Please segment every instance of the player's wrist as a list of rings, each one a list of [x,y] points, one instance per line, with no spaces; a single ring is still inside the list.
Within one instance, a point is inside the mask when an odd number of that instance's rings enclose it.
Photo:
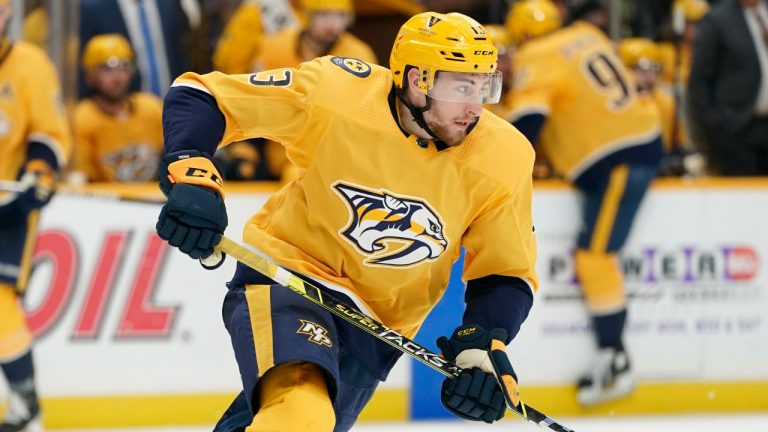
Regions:
[[[159,176],[161,189],[167,196],[174,184],[181,183],[203,187],[214,191],[223,196],[223,178],[220,173],[221,171],[212,157],[206,153],[202,153],[196,150],[184,150],[166,154],[161,160]]]

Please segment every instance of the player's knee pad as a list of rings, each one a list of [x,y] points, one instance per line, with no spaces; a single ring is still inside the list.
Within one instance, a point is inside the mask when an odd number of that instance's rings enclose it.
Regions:
[[[269,431],[300,432],[310,431],[325,432],[332,432],[335,424],[335,415],[324,374],[318,366],[307,362],[294,362],[276,366],[264,375],[259,384],[259,410],[250,426],[245,430],[249,432],[265,432]]]
[[[580,249],[575,252],[575,268],[589,311],[594,314],[601,314],[614,312],[626,307],[626,296],[623,285],[623,277],[615,253],[596,253]]]
[[[5,362],[13,360],[28,351],[32,343],[32,336],[27,327],[25,318],[22,306],[14,287],[8,284],[4,284],[0,283],[0,362]]]

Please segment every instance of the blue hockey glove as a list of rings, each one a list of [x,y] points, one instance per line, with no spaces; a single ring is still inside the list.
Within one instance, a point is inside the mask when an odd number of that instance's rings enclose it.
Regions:
[[[220,240],[228,223],[226,209],[223,199],[222,179],[211,157],[197,151],[180,151],[165,155],[162,159],[159,173],[161,189],[168,199],[161,211],[156,227],[159,236],[194,259],[205,258],[211,255],[214,247]]]
[[[445,358],[464,370],[457,379],[446,378],[442,385],[441,400],[445,408],[461,418],[491,423],[504,417],[506,406],[516,407],[519,403],[519,398],[516,375],[505,352],[506,330],[499,328],[488,331],[477,325],[464,325],[457,328],[450,338],[440,337],[436,342]]]
[[[30,211],[41,208],[49,203],[55,191],[56,181],[56,174],[52,167],[45,161],[41,159],[32,159],[26,163],[20,175],[20,183],[26,185],[27,189],[19,194],[17,199],[18,207],[24,214],[28,214]]]

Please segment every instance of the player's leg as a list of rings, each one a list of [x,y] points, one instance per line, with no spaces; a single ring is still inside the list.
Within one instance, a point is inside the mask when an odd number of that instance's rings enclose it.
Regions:
[[[259,396],[259,408],[250,426],[246,428],[246,432],[265,432],[282,431],[289,432],[322,431],[330,432],[334,429],[335,415],[324,372],[316,365],[306,362],[291,362],[274,366],[263,375],[258,388]]]
[[[251,423],[253,416],[250,406],[243,390],[236,397],[224,413],[213,429],[216,432],[243,432],[247,426]]]
[[[346,432],[352,428],[360,413],[372,397],[380,381],[374,376],[346,349],[342,348],[340,355],[340,382],[338,395],[334,405],[336,412],[336,424],[334,432]],[[360,332],[362,336],[371,339],[368,335]]]
[[[332,405],[338,379],[338,343],[332,316],[284,287],[263,285],[233,286],[227,295],[223,312],[225,323],[231,337],[244,388],[242,395],[238,397],[216,427],[214,431],[269,431],[332,430],[335,416]]]
[[[581,231],[575,256],[576,272],[592,319],[599,352],[591,370],[580,379],[578,397],[582,404],[591,405],[619,397],[631,392],[634,387],[634,380],[622,338],[627,316],[626,297],[621,269],[616,254],[626,241],[632,223],[650,182],[656,173],[656,167],[648,165],[622,165],[614,168],[606,179],[594,187],[583,190],[585,196],[583,218],[584,229]]]
[[[38,211],[34,211],[27,216],[22,217],[18,213],[4,214],[4,222],[0,229],[0,242],[3,246],[0,250],[0,367],[8,383],[10,390],[8,409],[0,427],[0,432],[35,431],[42,430],[40,419],[40,407],[35,387],[34,368],[32,354],[33,337],[27,326],[20,296],[26,286],[30,269],[30,261],[36,235]]]

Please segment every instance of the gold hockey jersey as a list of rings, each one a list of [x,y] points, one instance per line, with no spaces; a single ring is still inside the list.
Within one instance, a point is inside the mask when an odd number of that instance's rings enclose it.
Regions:
[[[34,141],[46,145],[56,157],[60,169],[66,165],[71,149],[70,133],[61,99],[59,80],[54,67],[43,51],[28,42],[18,41],[10,45],[4,45],[0,50],[0,145],[0,180],[14,180],[26,159],[26,153],[29,141]]]
[[[222,144],[258,136],[278,141],[286,147],[288,156],[303,174],[273,195],[244,228],[244,241],[291,270],[320,279],[354,299],[358,308],[411,337],[446,289],[452,264],[458,258],[461,245],[467,249],[463,278],[469,280],[495,274],[522,278],[534,290],[539,286],[535,270],[536,245],[531,212],[533,150],[528,140],[507,122],[485,110],[463,144],[439,151],[433,142],[421,143],[400,128],[394,109],[393,76],[388,69],[349,58],[325,57],[301,64],[297,69],[270,70],[251,75],[183,74],[173,85],[187,86],[213,94],[226,121]]]
[[[649,142],[660,134],[659,116],[640,106],[636,91],[627,71],[616,55],[609,39],[597,28],[584,22],[578,22],[566,28],[525,43],[516,51],[514,59],[514,80],[512,100],[513,109],[508,118],[513,121],[527,114],[544,114],[547,118],[539,136],[547,145],[546,152],[556,170],[573,179],[604,157],[625,148]]]
[[[76,144],[76,169],[86,174],[89,181],[100,182],[146,182],[154,179],[163,148],[162,125],[162,102],[154,95],[147,93],[135,93],[129,97],[130,110],[123,116],[112,116],[105,113],[90,99],[82,100],[76,108],[74,118],[74,128]]]

